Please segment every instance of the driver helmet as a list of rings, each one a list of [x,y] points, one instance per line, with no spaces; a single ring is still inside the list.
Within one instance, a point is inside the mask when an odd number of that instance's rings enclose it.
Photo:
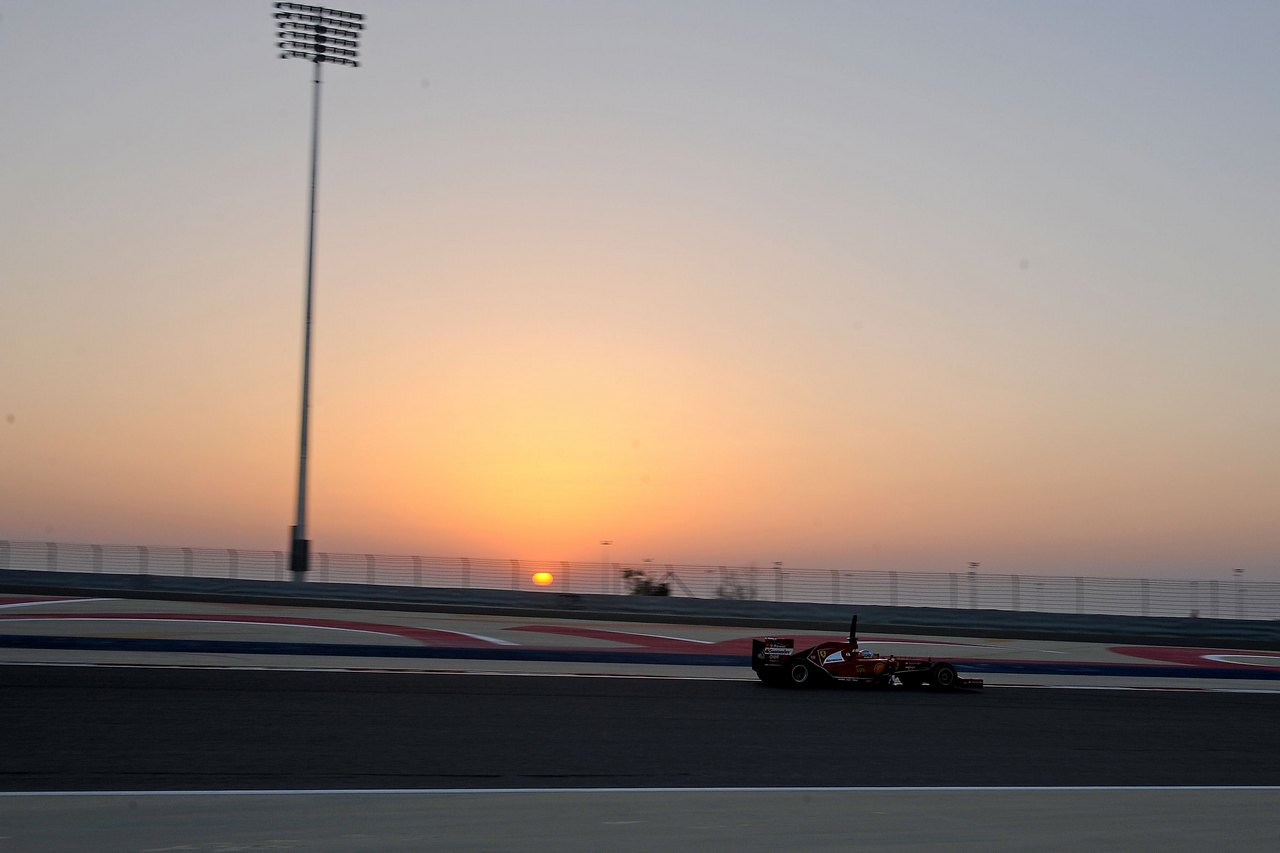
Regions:
[[[868,658],[873,657],[873,652],[869,649],[862,649],[859,651],[859,655],[864,658]]]

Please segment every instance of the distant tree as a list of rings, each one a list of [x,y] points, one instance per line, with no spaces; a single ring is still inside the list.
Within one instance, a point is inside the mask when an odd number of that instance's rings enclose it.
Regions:
[[[627,568],[623,570],[622,576],[631,594],[638,595],[661,596],[670,596],[670,585],[665,581],[652,580],[644,570]]]

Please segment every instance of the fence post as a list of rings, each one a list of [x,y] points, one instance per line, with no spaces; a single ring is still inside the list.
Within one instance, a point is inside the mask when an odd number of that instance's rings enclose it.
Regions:
[[[46,542],[46,567],[48,571],[53,572],[57,571],[57,544],[53,542]]]
[[[1016,612],[1020,611],[1020,584],[1019,575],[1011,575],[1012,597],[1012,609]]]
[[[374,556],[370,554],[366,554],[366,582],[371,585],[375,583],[375,565]]]
[[[977,589],[977,573],[974,571],[968,571],[969,589],[969,609],[977,609],[978,598]]]
[[[191,547],[185,547],[181,549],[183,554],[184,576],[190,577],[193,572],[193,553]]]
[[[8,570],[10,567],[10,545],[8,541],[0,541],[0,570]]]
[[[1212,580],[1209,582],[1210,616],[1214,618],[1218,617],[1218,607],[1219,593],[1218,581]]]
[[[570,565],[569,561],[563,561],[560,563],[565,579],[565,592],[571,592],[572,590],[571,580],[572,580]]]
[[[838,570],[831,570],[832,584],[832,604],[838,604],[840,600],[839,574]]]
[[[958,579],[955,572],[951,572],[949,575],[950,597],[950,605],[953,609],[958,608]]]
[[[783,599],[783,572],[780,565],[775,565],[775,601],[781,602]]]
[[[322,581],[329,581],[329,557],[328,553],[321,553],[319,556],[320,558]]]
[[[92,545],[94,571],[100,573],[103,569],[103,554],[102,545]]]
[[[234,549],[227,549],[229,561],[229,576],[234,579],[238,577],[238,551]]]
[[[422,562],[421,557],[416,555],[412,557],[414,584],[417,587],[421,587],[422,583]],[[463,560],[465,567],[465,557]],[[465,568],[464,570],[464,578],[465,576]]]
[[[891,606],[897,606],[898,602],[898,575],[897,571],[890,571],[890,600]]]
[[[149,551],[146,546],[137,546],[139,554],[139,574],[148,575],[148,567]]]
[[[511,584],[510,588],[513,590],[519,589],[519,582],[518,578],[519,570],[519,561],[514,559],[510,560],[511,570]]]
[[[277,581],[281,580],[281,576],[283,569],[283,552],[278,550],[273,552],[274,554],[274,579]]]
[[[1080,576],[1075,577],[1076,599],[1076,614],[1083,614],[1084,598],[1084,578]]]
[[[1144,578],[1140,580],[1140,586],[1141,616],[1149,616],[1149,580]]]

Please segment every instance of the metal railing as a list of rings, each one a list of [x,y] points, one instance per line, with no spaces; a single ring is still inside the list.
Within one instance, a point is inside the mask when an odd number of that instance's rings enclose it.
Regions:
[[[910,606],[1062,613],[1194,617],[1263,620],[1280,619],[1280,583],[1245,580],[1182,580],[949,572],[819,570],[640,563],[550,561],[358,554],[314,553],[309,582],[617,594],[635,591],[640,580],[649,591],[688,597],[870,605]],[[0,569],[206,577],[278,581],[290,579],[283,551],[85,544],[0,540]],[[540,586],[533,580],[539,571],[552,574],[551,584]]]

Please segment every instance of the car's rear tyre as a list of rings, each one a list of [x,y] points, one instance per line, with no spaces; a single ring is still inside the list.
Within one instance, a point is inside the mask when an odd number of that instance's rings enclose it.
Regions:
[[[945,663],[940,663],[933,666],[930,671],[929,680],[931,685],[936,689],[950,690],[956,687],[958,683],[958,675],[956,670],[952,665]]]
[[[813,671],[809,664],[803,660],[795,660],[787,667],[787,678],[791,685],[798,687],[805,687],[810,686],[813,682]]]

